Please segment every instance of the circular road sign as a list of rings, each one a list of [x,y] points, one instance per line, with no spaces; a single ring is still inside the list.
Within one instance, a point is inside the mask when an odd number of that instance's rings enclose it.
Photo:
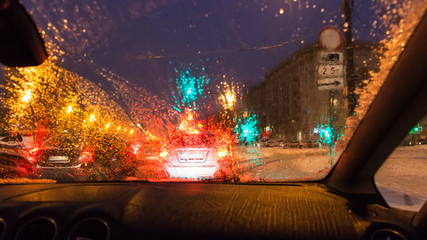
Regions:
[[[328,50],[334,50],[342,46],[343,39],[338,29],[334,27],[331,26],[323,28],[320,32],[319,37],[319,41],[323,48],[327,49]]]

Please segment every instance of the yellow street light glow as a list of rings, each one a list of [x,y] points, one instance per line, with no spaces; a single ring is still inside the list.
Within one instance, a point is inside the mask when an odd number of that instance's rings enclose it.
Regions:
[[[89,121],[92,122],[90,121],[95,121],[96,120],[94,115],[92,115],[94,114],[90,115],[90,117]]]
[[[131,129],[130,134],[133,134],[134,131],[132,130]]]
[[[234,101],[235,103],[235,94],[230,91],[228,91],[226,95],[226,99],[229,104],[233,103]]]
[[[32,96],[31,90],[27,90],[27,92],[26,90],[22,98],[23,103],[24,102],[28,102],[27,103],[31,100]]]
[[[179,128],[181,130],[185,130],[186,129],[188,124],[187,123],[185,120],[183,120],[180,125]]]
[[[109,127],[111,123],[107,123],[109,124],[106,124],[106,128],[110,128]]]
[[[71,113],[72,111],[72,106],[68,106],[67,111],[67,113]]]
[[[222,101],[223,101],[223,105],[225,109],[232,109],[234,104],[236,101],[236,96],[233,90],[228,90],[227,92],[221,95]]]
[[[121,127],[120,126],[116,129],[119,130],[120,130]]]

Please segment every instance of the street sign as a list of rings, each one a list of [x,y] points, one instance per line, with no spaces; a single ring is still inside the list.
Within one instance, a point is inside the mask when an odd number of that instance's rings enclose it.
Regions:
[[[344,77],[344,55],[343,51],[337,50],[321,50],[318,52],[318,56],[317,63],[318,61],[317,70],[317,75],[316,77],[318,81],[318,90],[322,91],[323,90],[330,90],[330,91],[339,89],[343,89]]]
[[[343,40],[340,32],[337,28],[332,26],[329,26],[322,29],[319,35],[319,41],[321,45],[324,49],[333,50],[340,48],[342,44]]]
[[[328,65],[337,64],[343,65],[344,61],[343,60],[343,52],[335,51],[319,51],[318,58],[319,65],[320,64],[324,64]]]
[[[343,65],[328,65],[320,64],[318,68],[318,75],[319,79],[323,78],[336,77],[342,77],[343,75]]]
[[[342,77],[340,78],[327,78],[319,79],[317,84],[318,88],[318,90],[330,90],[343,89],[344,85],[343,84],[343,79]]]

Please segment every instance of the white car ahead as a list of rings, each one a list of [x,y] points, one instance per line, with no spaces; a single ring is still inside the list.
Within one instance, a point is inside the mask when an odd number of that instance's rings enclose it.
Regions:
[[[167,147],[169,150],[161,153],[161,157],[165,160],[164,169],[167,175],[173,178],[190,179],[211,179],[223,177],[230,172],[230,153],[222,146],[218,142],[213,135],[207,133],[191,132],[193,133],[179,132],[171,138]]]

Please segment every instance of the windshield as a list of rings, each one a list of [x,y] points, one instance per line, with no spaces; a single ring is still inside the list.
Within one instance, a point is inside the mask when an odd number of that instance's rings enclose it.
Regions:
[[[39,1],[23,0],[22,2],[36,22],[47,46],[49,57],[41,66],[22,68],[2,67],[0,91],[1,131],[25,136],[19,151],[7,152],[10,157],[20,156],[28,160],[29,170],[25,174],[12,171],[2,175],[2,180],[14,182],[45,179],[56,181],[135,181],[218,180],[279,182],[320,180],[325,177],[334,166],[424,12],[427,5],[425,0],[402,0],[374,1],[350,0],[337,1],[299,0],[221,0],[211,1],[187,0],[59,1],[43,0]],[[0,151],[4,152],[11,147],[5,143],[0,146]],[[46,132],[55,137],[46,142]],[[76,133],[71,140],[67,132]],[[65,151],[66,146],[74,149]]]

